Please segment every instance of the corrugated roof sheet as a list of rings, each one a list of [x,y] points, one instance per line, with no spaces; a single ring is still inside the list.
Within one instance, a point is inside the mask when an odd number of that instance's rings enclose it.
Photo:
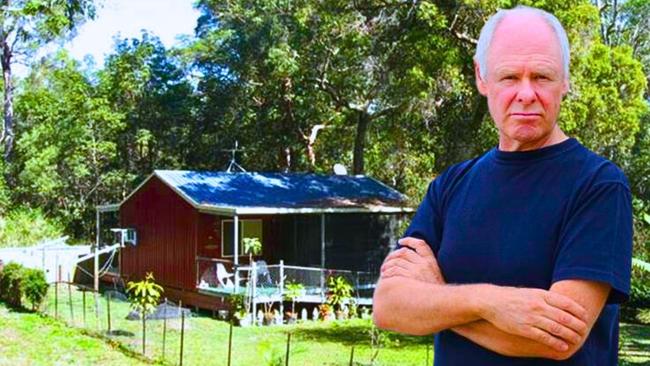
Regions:
[[[341,208],[375,206],[383,206],[402,207],[406,205],[406,196],[374,179],[364,176],[323,175],[300,173],[263,173],[241,172],[233,173],[200,171],[156,170],[155,175],[197,204],[222,207],[258,207],[301,208],[334,207]]]

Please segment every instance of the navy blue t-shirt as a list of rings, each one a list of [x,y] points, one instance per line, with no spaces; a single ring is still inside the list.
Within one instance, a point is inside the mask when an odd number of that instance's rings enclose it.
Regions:
[[[450,330],[437,333],[435,341],[435,366],[470,365],[493,366],[527,365],[617,365],[618,339],[618,304],[628,297],[630,284],[632,232],[631,194],[624,174],[612,163],[586,149],[574,138],[535,151],[507,152],[492,149],[480,157],[452,166],[432,182],[405,235],[424,239],[435,253],[445,280],[452,284],[488,283],[497,285],[549,289],[554,282],[569,279],[593,280],[610,284],[612,289],[606,305],[582,348],[570,360],[556,361],[547,359],[505,357],[484,348]]]

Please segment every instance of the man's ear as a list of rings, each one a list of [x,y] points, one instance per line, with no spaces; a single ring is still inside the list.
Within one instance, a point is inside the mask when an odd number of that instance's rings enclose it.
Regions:
[[[481,73],[480,66],[476,60],[474,62],[475,75],[476,85],[479,92],[481,94],[484,96],[487,96],[487,86],[481,75]]]
[[[564,78],[563,83],[562,94],[563,98],[570,90],[570,81],[568,77],[566,78]]]

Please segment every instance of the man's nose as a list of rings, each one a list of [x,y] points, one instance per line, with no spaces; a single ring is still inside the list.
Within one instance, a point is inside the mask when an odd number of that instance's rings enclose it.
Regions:
[[[525,79],[520,82],[519,88],[517,92],[517,102],[524,104],[530,104],[534,103],[537,98],[536,93],[530,81]]]

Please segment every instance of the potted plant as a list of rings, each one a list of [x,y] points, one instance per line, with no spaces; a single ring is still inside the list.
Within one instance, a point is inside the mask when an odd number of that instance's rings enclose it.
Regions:
[[[258,238],[252,237],[254,238],[243,238],[242,242],[244,246],[244,253],[248,254],[249,258],[249,265],[252,266],[253,264],[253,256],[259,255],[262,250],[262,244]],[[244,305],[247,313],[254,313],[254,309],[252,309],[253,303],[253,293],[252,282],[249,275],[249,280],[246,287],[246,296],[244,300]],[[253,274],[252,267],[250,272],[251,276]]]
[[[335,311],[337,319],[344,319],[343,304],[351,299],[353,289],[349,282],[345,278],[341,276],[333,276],[328,278],[328,288],[327,303],[333,308],[331,309]]]
[[[253,256],[255,255],[256,256],[260,254],[262,249],[262,244],[258,238],[254,237],[250,238],[243,238],[244,252],[248,254],[249,256],[249,264],[251,264],[252,266],[253,260]]]
[[[287,323],[292,324],[297,321],[298,315],[295,309],[295,303],[298,298],[304,295],[304,288],[303,284],[296,282],[290,281],[286,283],[285,289],[284,298],[292,303],[291,311],[286,313],[287,315]]]
[[[263,325],[273,325],[275,321],[275,314],[273,308],[273,301],[268,301],[263,303],[263,309],[264,307],[263,316]]]
[[[324,321],[331,320],[332,312],[332,307],[327,303],[325,303],[318,306],[319,319],[324,320]]]

